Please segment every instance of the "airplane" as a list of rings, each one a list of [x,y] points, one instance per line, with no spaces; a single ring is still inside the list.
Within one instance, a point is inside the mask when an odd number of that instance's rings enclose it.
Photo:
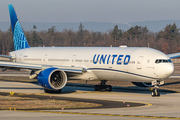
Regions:
[[[160,93],[158,87],[164,83],[164,79],[169,77],[174,71],[174,66],[171,60],[172,58],[179,57],[180,53],[170,54],[167,55],[162,52],[152,48],[140,47],[127,47],[126,45],[122,45],[118,47],[30,47],[25,36],[12,4],[8,5],[13,36],[15,51],[10,52],[9,55],[0,55],[0,57],[9,58],[11,62],[0,61],[0,66],[3,71],[10,69],[14,70],[27,69],[31,70],[29,78],[32,79],[37,79],[38,83],[44,88],[44,92],[49,93],[61,93],[63,88],[66,84],[68,80],[72,80],[101,81],[100,85],[95,85],[94,88],[95,91],[112,91],[112,85],[106,85],[106,81],[129,81],[138,86],[143,87],[154,87],[151,94],[153,96],[160,96]]]

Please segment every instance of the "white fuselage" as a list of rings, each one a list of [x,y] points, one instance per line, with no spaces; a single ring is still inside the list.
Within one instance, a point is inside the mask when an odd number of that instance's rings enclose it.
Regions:
[[[87,72],[78,77],[78,79],[87,80],[113,80],[122,81],[143,82],[150,82],[156,80],[160,80],[169,77],[173,73],[174,69],[173,63],[155,63],[156,59],[161,59],[166,60],[171,59],[167,55],[157,50],[149,48],[129,47],[124,48],[116,47],[32,47],[11,52],[10,55],[16,58],[15,62],[28,63],[38,64],[45,65],[65,66],[74,67],[82,67],[87,69]]]

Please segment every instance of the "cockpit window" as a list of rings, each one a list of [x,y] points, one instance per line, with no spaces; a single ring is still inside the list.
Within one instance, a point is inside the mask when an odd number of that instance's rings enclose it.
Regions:
[[[173,62],[169,59],[156,59],[155,63],[171,63]]]
[[[168,59],[168,62],[171,63],[172,63],[171,59]]]
[[[163,60],[163,63],[168,63],[168,60]]]

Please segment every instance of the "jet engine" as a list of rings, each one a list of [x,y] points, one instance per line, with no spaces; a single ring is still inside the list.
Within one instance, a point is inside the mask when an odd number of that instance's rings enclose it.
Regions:
[[[37,79],[39,84],[43,87],[50,90],[59,90],[61,89],[66,85],[67,81],[67,76],[65,72],[57,68],[48,68],[44,70],[39,73]]]
[[[153,87],[152,83],[150,81],[149,83],[145,82],[131,82],[135,85],[141,87]]]

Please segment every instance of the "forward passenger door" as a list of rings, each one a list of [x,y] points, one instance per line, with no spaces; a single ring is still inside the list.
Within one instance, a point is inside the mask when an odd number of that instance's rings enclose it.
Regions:
[[[142,69],[143,56],[139,56],[137,62],[137,66],[136,64],[137,68],[138,69]]]

